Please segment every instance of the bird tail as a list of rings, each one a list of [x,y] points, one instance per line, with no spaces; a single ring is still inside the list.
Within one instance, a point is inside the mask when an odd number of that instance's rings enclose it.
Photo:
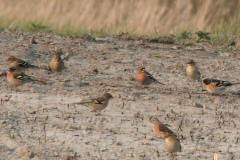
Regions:
[[[30,64],[29,67],[32,68],[40,68],[40,67],[33,65]]]
[[[240,84],[240,82],[235,82],[230,84],[235,85],[236,85]]]
[[[162,85],[166,85],[158,81],[154,81],[157,83],[160,83]]]
[[[86,105],[92,102],[92,100],[85,100],[87,101],[76,102],[72,104],[77,104]]]

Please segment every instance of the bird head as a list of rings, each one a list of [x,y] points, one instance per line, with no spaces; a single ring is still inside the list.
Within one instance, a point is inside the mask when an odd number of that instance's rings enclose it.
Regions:
[[[114,97],[109,93],[104,93],[102,97],[109,99]]]
[[[10,72],[13,72],[17,70],[15,67],[11,67],[7,70]]]
[[[141,67],[138,71],[138,73],[142,73],[146,71],[145,67]]]
[[[9,56],[7,60],[5,61],[9,61],[11,63],[17,60],[17,58],[13,56]]]
[[[186,63],[189,65],[195,65],[195,61],[191,59]]]
[[[158,125],[156,124],[162,123],[156,118],[152,118],[151,123],[154,125]]]

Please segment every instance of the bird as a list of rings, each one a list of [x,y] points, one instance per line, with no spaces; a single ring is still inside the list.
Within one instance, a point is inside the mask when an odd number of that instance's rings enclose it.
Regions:
[[[225,92],[226,88],[233,85],[240,84],[239,82],[237,83],[233,83],[226,81],[216,80],[218,79],[216,79],[207,78],[203,80],[203,83],[206,87],[207,91],[211,94],[221,94]]]
[[[138,69],[138,71],[136,75],[136,79],[140,84],[145,85],[149,85],[153,83],[154,82],[159,83],[163,85],[165,84],[162,83],[157,81],[151,74],[146,71],[145,67],[140,67],[142,68]]]
[[[38,81],[33,79],[29,76],[28,76],[22,72],[18,70],[14,67],[10,67],[8,71],[7,78],[8,82],[13,86],[16,87],[24,84],[28,82],[33,82]]]
[[[164,145],[164,147],[168,152],[173,153],[177,152],[181,152],[182,147],[181,146],[180,141],[178,139],[173,133],[167,132],[165,136]]]
[[[7,60],[5,61],[8,61],[10,64],[10,66],[15,67],[18,71],[22,71],[28,68],[39,68],[38,66],[32,65],[25,61],[21,59],[19,59],[13,56],[9,56]]]
[[[151,122],[153,125],[153,129],[156,134],[162,138],[163,138],[165,137],[167,133],[172,133],[174,134],[170,129],[158,120],[158,118],[152,118]]]
[[[60,72],[64,69],[66,68],[63,61],[62,60],[60,54],[62,53],[61,49],[57,49],[55,54],[51,61],[50,62],[50,68],[55,71],[59,73]]]
[[[186,72],[189,78],[193,80],[199,80],[197,81],[201,82],[201,75],[197,66],[196,65],[195,61],[191,59],[187,62],[188,65],[186,69]]]
[[[75,104],[81,104],[89,106],[92,110],[92,112],[96,112],[99,111],[98,115],[100,115],[100,111],[104,109],[108,106],[108,103],[111,98],[113,98],[113,96],[109,93],[104,93],[101,97],[93,98],[95,99],[90,99],[85,101],[74,103]]]

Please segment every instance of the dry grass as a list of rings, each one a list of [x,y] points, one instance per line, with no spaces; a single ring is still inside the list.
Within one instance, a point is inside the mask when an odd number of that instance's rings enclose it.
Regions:
[[[159,34],[187,30],[189,31],[208,30],[224,22],[230,22],[238,15],[239,5],[239,0],[217,0],[219,1],[211,0],[200,1],[190,0],[167,0],[157,0],[159,1],[151,0],[146,1],[144,0],[128,0],[124,1],[120,0],[111,1],[107,0],[73,0],[69,1],[61,0],[36,1],[22,0],[21,1],[13,0],[8,1],[4,0],[0,0],[1,5],[0,6],[1,27],[6,27],[15,22],[15,25],[11,26],[16,30],[25,30],[26,28],[34,30],[41,30],[46,29],[49,33],[53,30],[75,33],[83,32],[91,30],[95,32],[106,33],[110,32],[112,34],[126,31],[140,35],[143,34],[154,34],[155,32],[154,27]]]

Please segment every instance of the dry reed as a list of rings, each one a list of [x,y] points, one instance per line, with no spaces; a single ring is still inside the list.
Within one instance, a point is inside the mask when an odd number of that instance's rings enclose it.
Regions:
[[[201,30],[208,30],[208,29],[216,26],[225,21],[230,22],[238,16],[238,11],[240,8],[238,0],[217,0],[204,0],[202,1],[192,0],[116,0],[112,1],[108,0],[73,0],[69,1],[61,0],[50,0],[46,1],[42,0],[20,0],[0,0],[0,15],[2,27],[5,25],[10,25],[15,21],[17,27],[22,28],[20,27],[29,22],[39,24],[50,26],[54,29],[60,30],[67,28],[77,30],[81,29],[90,30],[106,30],[106,28],[115,33],[124,32],[133,32],[137,34],[154,34],[154,26],[159,33],[166,33],[184,30],[196,31]]]

